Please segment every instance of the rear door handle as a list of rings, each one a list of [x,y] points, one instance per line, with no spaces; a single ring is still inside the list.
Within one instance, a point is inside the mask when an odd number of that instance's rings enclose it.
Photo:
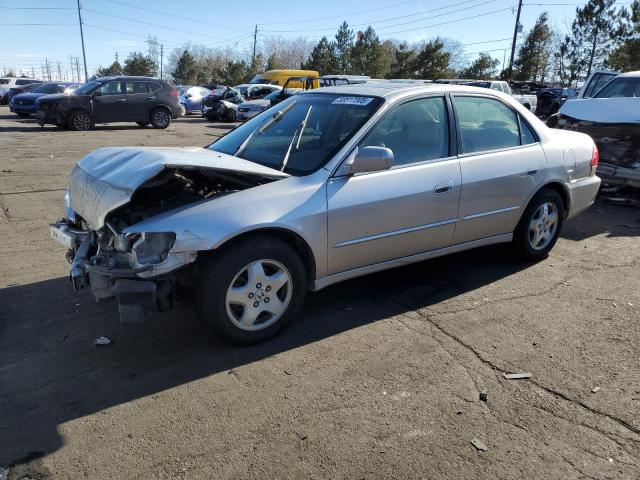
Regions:
[[[453,190],[454,186],[454,184],[453,180],[448,180],[438,183],[434,188],[434,194],[440,194],[448,192]]]
[[[145,100],[153,100],[157,97],[153,96],[148,96],[150,97],[146,97]]]
[[[118,99],[117,102],[126,102],[126,99]]]

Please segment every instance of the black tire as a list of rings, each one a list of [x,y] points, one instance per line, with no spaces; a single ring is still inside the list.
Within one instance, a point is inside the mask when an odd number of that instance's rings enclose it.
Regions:
[[[522,259],[536,261],[546,258],[556,242],[561,231],[565,215],[565,208],[563,200],[557,192],[548,188],[540,191],[531,199],[514,233],[513,246],[517,255]],[[543,209],[546,204],[549,213],[555,213],[556,217],[555,223],[551,221],[552,216],[548,215],[545,221]],[[537,228],[533,228],[535,223]]]
[[[149,125],[149,122],[135,122],[142,128],[143,128]]]
[[[85,131],[89,130],[93,128],[93,121],[89,113],[82,110],[77,110],[79,111],[72,112],[68,120],[68,125],[70,129],[78,131]]]
[[[225,121],[230,122],[236,122],[237,120],[237,113],[236,111],[232,109],[228,109],[226,113],[225,114]]]
[[[185,117],[187,114],[187,110],[185,105],[184,104],[180,104],[180,111],[179,116],[181,117]]]
[[[307,284],[307,275],[302,261],[296,250],[282,241],[266,236],[253,236],[223,248],[208,257],[201,259],[196,290],[196,301],[200,317],[211,332],[225,341],[237,345],[248,345],[258,343],[274,336],[291,323],[298,313],[304,301]],[[241,273],[250,265],[261,261],[268,268],[269,261],[284,267],[290,281],[276,291],[268,285],[269,276],[264,285],[257,283],[255,293],[250,293],[248,302],[254,301],[253,308],[259,303],[259,309],[268,308],[269,295],[278,296],[270,305],[274,305],[275,301],[288,298],[285,308],[278,318],[268,311],[261,311],[254,325],[246,328],[258,328],[253,330],[244,329],[237,325],[245,307],[227,304],[227,292],[234,283],[243,282]],[[241,288],[248,288],[248,276],[245,283]],[[252,285],[248,290],[254,290]]]
[[[160,129],[166,129],[171,123],[171,114],[164,108],[156,108],[151,112],[150,117],[150,122],[153,128]]]

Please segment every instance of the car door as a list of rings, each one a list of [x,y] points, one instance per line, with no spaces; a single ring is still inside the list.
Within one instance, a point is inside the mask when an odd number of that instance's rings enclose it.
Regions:
[[[125,97],[126,101],[122,104],[125,112],[123,120],[132,121],[149,121],[149,104],[156,98],[151,94],[149,92],[147,82],[141,81],[125,81]]]
[[[101,86],[99,90],[99,95],[93,97],[93,111],[95,123],[102,123],[122,121],[126,119],[126,110],[124,105],[127,101],[125,93],[124,82],[120,81],[111,81]]]
[[[330,274],[420,253],[449,246],[452,240],[460,195],[460,172],[458,159],[454,155],[450,134],[453,125],[448,101],[443,95],[408,101],[394,108],[382,117],[359,144],[359,146],[386,146],[394,152],[394,165],[390,170],[346,176],[334,176],[328,183],[328,261]]]
[[[525,120],[512,108],[498,99],[476,95],[454,95],[453,99],[460,136],[460,162],[462,189],[458,222],[456,226],[453,243],[457,244],[511,232],[515,229],[527,201],[543,179],[546,167],[546,157],[537,137]]]

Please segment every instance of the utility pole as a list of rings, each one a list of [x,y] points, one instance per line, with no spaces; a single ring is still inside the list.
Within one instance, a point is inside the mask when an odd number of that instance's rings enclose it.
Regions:
[[[79,58],[77,57],[75,57],[75,63],[77,75],[78,81],[78,83],[81,83],[80,69],[79,66]],[[85,73],[86,75],[86,70]]]
[[[522,4],[522,0],[519,0],[515,25],[514,30],[512,46],[509,66],[508,70],[508,74],[507,81],[511,83],[512,75],[514,59],[516,43],[518,31],[520,26],[519,22]]]
[[[48,60],[48,58],[45,58],[46,71],[46,75],[49,82],[51,82],[51,71],[50,66]]]
[[[258,26],[257,24],[255,25],[254,36],[253,50],[252,61],[252,65],[255,63],[256,53],[257,36],[258,30]]]
[[[32,78],[35,79],[35,69],[33,65],[31,67],[32,74]]]
[[[81,15],[81,11],[80,0],[77,0],[77,5],[79,21],[80,32],[81,36],[81,40],[83,56],[84,68],[85,78],[85,82],[88,81],[88,75],[86,57],[84,41],[83,30],[83,24]],[[78,78],[79,83],[80,82],[80,78]]]
[[[160,77],[162,80],[163,76],[163,44],[161,44],[160,47]]]
[[[57,61],[57,67],[58,81],[62,81],[63,80],[62,75],[62,73],[60,61]]]
[[[71,79],[74,83],[75,81],[75,69],[73,57],[72,55],[69,55],[71,74]],[[78,82],[79,84],[79,79]]]

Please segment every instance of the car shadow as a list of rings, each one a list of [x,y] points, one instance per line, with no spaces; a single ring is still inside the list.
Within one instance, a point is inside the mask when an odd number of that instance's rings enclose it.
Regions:
[[[111,407],[244,365],[415,309],[441,302],[511,275],[529,265],[510,260],[504,247],[490,247],[404,267],[356,279],[310,294],[300,318],[278,337],[259,345],[241,348],[228,346],[215,339],[204,337],[189,297],[179,300],[174,311],[155,315],[141,323],[123,324],[118,322],[114,303],[95,304],[87,293],[76,294],[65,277],[0,290],[0,304],[5,306],[0,314],[0,430],[3,439],[0,451],[0,465],[8,466],[53,452],[65,443],[58,432],[58,425]],[[113,344],[94,347],[93,339],[105,335]]]
[[[497,245],[427,261],[351,280],[309,295],[299,319],[279,336],[262,344],[244,348],[232,347],[204,336],[193,307],[193,297],[179,298],[175,310],[151,316],[143,323],[122,324],[118,322],[114,303],[95,303],[87,292],[74,293],[66,277],[0,289],[0,396],[0,465],[9,466],[50,453],[60,448],[64,442],[58,431],[61,424],[212,375],[224,372],[385,319],[452,299],[518,273],[532,264],[514,261],[506,245]],[[563,237],[576,240],[604,232],[616,235],[638,235],[635,229],[617,230],[619,224],[638,222],[638,210],[617,207],[614,212],[599,212],[598,205],[566,225]],[[93,340],[100,336],[108,337],[113,343],[94,347]]]
[[[598,235],[605,233],[608,238],[640,236],[640,209],[627,206],[618,205],[614,205],[598,198],[595,204],[586,211],[579,215],[569,220],[562,232],[560,237],[575,241],[580,241]]]

